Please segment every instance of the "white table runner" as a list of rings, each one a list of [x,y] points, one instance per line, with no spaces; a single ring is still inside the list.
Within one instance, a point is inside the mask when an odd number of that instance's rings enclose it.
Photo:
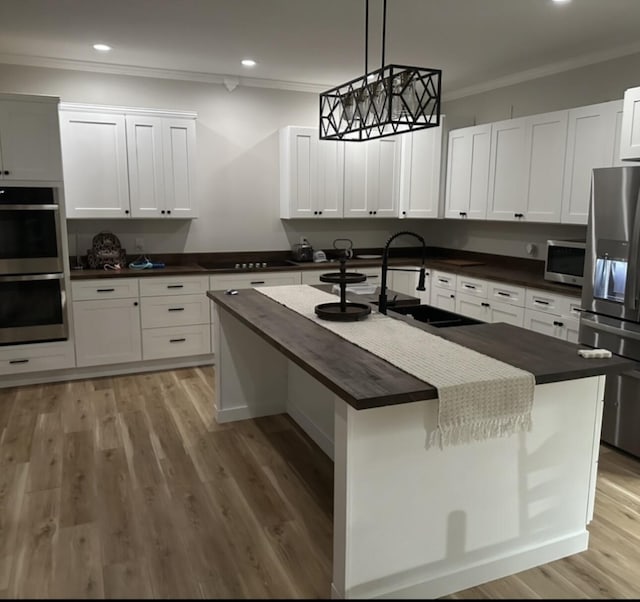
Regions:
[[[438,429],[430,435],[428,444],[450,445],[508,435],[531,429],[531,412],[535,382],[534,376],[530,373],[514,367],[395,319],[373,311],[365,320],[352,322],[333,322],[319,319],[314,312],[314,307],[320,303],[339,301],[337,296],[306,285],[264,286],[255,290],[362,348],[384,359],[397,367],[437,388],[439,401]]]

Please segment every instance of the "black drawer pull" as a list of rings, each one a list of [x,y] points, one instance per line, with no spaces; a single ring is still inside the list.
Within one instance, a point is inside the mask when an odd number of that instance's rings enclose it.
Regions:
[[[11,360],[10,359],[9,364],[21,364],[28,363],[29,361],[29,359],[19,359],[15,360]]]
[[[490,307],[490,304],[486,302],[482,302],[481,305],[483,307]]]
[[[556,326],[562,327],[563,325],[563,323],[559,321],[555,321],[554,320],[553,325]]]
[[[462,285],[466,288],[475,290],[476,288],[476,286],[468,284],[464,284]]]
[[[172,343],[185,342],[186,340],[186,338],[179,338],[175,339],[170,339],[170,341],[168,342]]]
[[[543,305],[547,306],[551,304],[547,301],[540,300],[536,299],[535,301],[534,299],[534,303]]]
[[[115,291],[115,288],[103,288],[101,289],[96,289],[96,292],[100,293],[113,292]]]
[[[170,289],[177,289],[184,288],[184,285],[180,284],[176,284],[178,285],[167,285],[167,288]]]
[[[439,282],[446,284],[447,284],[450,282],[446,279],[440,278],[438,278]]]
[[[186,309],[183,307],[180,307],[176,308],[168,308],[168,311],[172,312],[175,311],[183,311]]]
[[[374,279],[379,277],[379,275],[367,275],[367,279]]]
[[[500,292],[502,291],[497,291],[497,294],[501,296],[507,297],[511,297],[510,293]]]
[[[252,285],[265,284],[265,281],[251,281],[250,284]]]
[[[455,295],[454,294],[450,294],[450,298],[455,298]]]

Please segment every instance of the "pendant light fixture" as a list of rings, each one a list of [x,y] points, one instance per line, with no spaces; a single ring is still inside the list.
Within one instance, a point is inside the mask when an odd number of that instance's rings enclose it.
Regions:
[[[387,0],[383,0],[382,51],[381,67],[373,71],[368,71],[368,44],[369,0],[365,0],[365,74],[357,78],[326,91],[320,95],[320,140],[364,141],[440,125],[441,70],[437,69],[391,64],[385,65],[386,8]]]

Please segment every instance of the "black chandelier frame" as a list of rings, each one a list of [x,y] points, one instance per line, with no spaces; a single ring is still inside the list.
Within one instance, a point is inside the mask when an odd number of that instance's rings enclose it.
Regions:
[[[394,64],[384,65],[386,28],[386,0],[383,6],[383,31],[381,68],[368,72],[368,40],[369,0],[365,0],[366,4],[365,13],[365,74],[320,94],[320,140],[364,141],[432,127],[440,126],[441,92],[441,69],[436,69]]]

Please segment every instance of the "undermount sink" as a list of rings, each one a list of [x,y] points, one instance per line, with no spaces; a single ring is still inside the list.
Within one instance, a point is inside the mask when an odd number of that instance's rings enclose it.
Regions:
[[[483,322],[470,317],[464,316],[439,308],[424,304],[419,305],[397,306],[387,308],[387,314],[396,313],[410,317],[420,322],[425,323],[437,328],[482,324]]]

